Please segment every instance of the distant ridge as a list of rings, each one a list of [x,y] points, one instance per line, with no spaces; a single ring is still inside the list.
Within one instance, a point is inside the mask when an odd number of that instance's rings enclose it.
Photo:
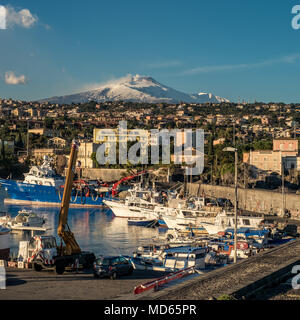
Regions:
[[[83,103],[91,101],[101,102],[112,101],[125,101],[153,103],[159,103],[163,102],[168,103],[178,103],[182,102],[189,103],[214,103],[229,102],[229,100],[214,95],[210,93],[205,93],[189,94],[178,91],[161,84],[152,78],[150,77],[138,75],[130,75],[104,84],[97,89],[75,94],[63,96],[59,96],[40,100],[40,102],[47,102],[60,104]]]

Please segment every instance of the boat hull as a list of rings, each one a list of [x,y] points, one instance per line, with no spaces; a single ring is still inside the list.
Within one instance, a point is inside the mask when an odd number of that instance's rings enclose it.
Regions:
[[[3,201],[7,204],[14,204],[35,205],[56,206],[60,206],[63,194],[63,189],[52,187],[54,186],[48,186],[29,184],[12,180],[0,180],[0,184],[5,190],[8,195],[8,197]],[[102,205],[102,197],[97,197],[87,196],[76,193],[71,196],[70,207],[93,207],[97,206]]]
[[[0,227],[0,260],[8,260],[10,252],[10,236],[9,234],[10,230],[6,229],[4,230],[6,231],[2,231],[1,226]]]
[[[128,220],[128,225],[136,226],[147,227],[150,225],[154,224],[157,220]]]
[[[104,200],[103,203],[108,206],[116,217],[127,218],[143,218],[156,219],[156,217],[154,213],[147,212],[144,210],[137,208],[139,207],[134,207],[134,208],[126,206],[124,203],[113,200],[114,201],[108,200]]]

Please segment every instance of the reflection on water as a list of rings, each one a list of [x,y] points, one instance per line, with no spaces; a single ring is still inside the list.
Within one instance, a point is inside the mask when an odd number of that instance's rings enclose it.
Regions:
[[[70,208],[68,221],[70,228],[75,235],[76,239],[82,250],[92,251],[97,255],[101,254],[106,255],[110,255],[121,254],[130,255],[138,246],[148,244],[154,236],[158,235],[158,229],[151,229],[133,226],[128,226],[127,219],[114,217],[111,211],[107,209],[89,208]],[[59,207],[38,207],[5,205],[6,210],[13,218],[17,215],[19,210],[26,209],[37,213],[46,219],[47,234],[56,236],[58,245],[60,243],[56,233],[56,229],[58,224],[59,214]],[[11,234],[11,250],[14,252],[18,251],[19,241],[30,239],[30,234],[21,233]]]

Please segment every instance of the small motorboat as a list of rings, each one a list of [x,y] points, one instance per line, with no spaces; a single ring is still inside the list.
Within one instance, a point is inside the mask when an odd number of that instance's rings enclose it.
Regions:
[[[42,227],[45,222],[44,218],[39,216],[35,213],[30,210],[23,210],[19,211],[17,216],[14,218],[7,219],[6,226],[10,228],[19,227]]]
[[[149,220],[150,219],[136,218],[128,218],[128,225],[134,226],[149,227],[147,228],[153,227],[157,225],[157,220],[153,219]]]
[[[135,270],[142,270],[161,271],[167,271],[167,267],[166,269],[163,265],[163,262],[157,259],[149,259],[141,257],[135,256],[134,257],[130,257],[130,259],[129,260]]]

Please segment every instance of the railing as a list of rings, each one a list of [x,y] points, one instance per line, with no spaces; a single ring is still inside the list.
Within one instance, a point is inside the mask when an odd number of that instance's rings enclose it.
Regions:
[[[183,269],[172,273],[166,276],[161,277],[157,279],[146,283],[141,285],[134,288],[134,294],[140,294],[146,291],[153,289],[156,291],[160,289],[158,288],[162,285],[186,276],[192,274],[190,273],[195,273],[195,267],[188,267],[190,268]]]

